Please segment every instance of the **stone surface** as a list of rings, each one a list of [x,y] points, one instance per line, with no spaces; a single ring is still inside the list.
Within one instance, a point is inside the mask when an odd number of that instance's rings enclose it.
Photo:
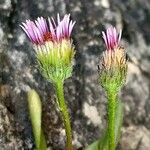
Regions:
[[[119,149],[124,150],[149,150],[150,140],[150,132],[143,126],[129,126],[131,127],[123,128],[123,135],[121,139],[121,143],[120,141],[121,145],[119,147]],[[130,139],[130,141],[128,140],[126,139]]]
[[[31,127],[27,111],[26,92],[32,88],[36,89],[42,99],[43,107],[43,124],[47,139],[48,146],[55,150],[64,149],[65,142],[64,137],[64,131],[59,112],[55,103],[54,91],[51,84],[42,77],[37,69],[35,58],[32,48],[25,35],[20,29],[19,24],[26,19],[34,19],[39,16],[51,16],[55,17],[57,12],[61,14],[70,13],[72,18],[77,21],[73,34],[74,43],[76,48],[76,54],[74,70],[72,78],[68,79],[65,84],[65,94],[71,115],[72,124],[74,136],[74,145],[75,149],[86,146],[100,136],[106,125],[106,99],[103,91],[98,82],[97,66],[101,52],[105,49],[101,37],[101,31],[107,26],[111,24],[115,25],[119,28],[123,28],[123,34],[122,43],[126,48],[128,53],[129,63],[127,82],[120,95],[120,99],[125,103],[125,114],[123,132],[118,150],[146,150],[150,149],[149,138],[150,140],[150,64],[150,13],[150,1],[148,0],[98,0],[89,1],[85,0],[9,0],[1,0],[0,5],[0,87],[8,87],[9,96],[3,96],[0,100],[0,145],[1,149],[11,149],[12,144],[14,149],[34,149],[33,139]],[[90,113],[97,117],[91,119]],[[90,112],[86,112],[88,108]],[[136,137],[138,133],[140,137]],[[7,129],[3,130],[4,126]],[[97,122],[99,119],[99,125]],[[132,140],[138,140],[135,142]]]
[[[6,101],[8,97],[9,99],[9,87],[5,85],[4,85],[0,87],[1,92],[0,95],[0,113],[0,148],[6,150],[14,149],[15,150],[21,149],[23,147],[23,143],[21,139],[21,133],[19,136],[19,129],[22,130],[21,127],[17,126],[17,124],[15,124],[14,117],[11,112],[12,112],[9,108],[9,107],[8,103],[3,101],[4,99],[4,97]]]

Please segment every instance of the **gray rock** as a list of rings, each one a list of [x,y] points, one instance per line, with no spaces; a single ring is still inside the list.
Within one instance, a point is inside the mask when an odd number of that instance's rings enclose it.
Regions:
[[[14,120],[15,120],[13,115],[11,113],[11,109],[10,111],[9,106],[7,102],[3,102],[2,104],[2,102],[4,99],[4,97],[6,101],[9,96],[9,87],[4,85],[0,87],[1,89],[0,98],[1,96],[0,100],[1,104],[0,102],[0,148],[6,150],[14,149],[15,150],[21,149],[23,146],[23,141],[21,140],[21,136],[19,135],[19,131],[17,125]],[[17,131],[18,133],[15,132]],[[3,104],[5,103],[5,105]]]
[[[143,126],[129,126],[131,127],[123,128],[123,136],[120,143],[122,143],[119,145],[119,149],[124,150],[149,150],[150,140],[150,132]],[[126,140],[129,139],[131,140]]]
[[[91,1],[83,0],[22,0],[1,0],[0,3],[0,75],[0,87],[6,85],[10,88],[9,93],[9,97],[3,97],[0,103],[0,114],[6,114],[0,116],[2,120],[0,124],[2,128],[6,125],[6,130],[2,130],[2,135],[0,138],[0,145],[1,149],[11,149],[11,145],[15,145],[17,149],[34,149],[32,132],[27,110],[27,106],[26,95],[27,91],[33,88],[38,92],[42,100],[43,106],[43,123],[48,145],[54,149],[59,149],[65,145],[65,136],[60,114],[55,103],[54,89],[51,84],[46,81],[40,74],[38,70],[34,54],[32,48],[25,35],[20,29],[19,24],[26,19],[34,19],[39,16],[56,16],[56,13],[60,13],[62,17],[66,13],[71,13],[71,17],[77,21],[73,34],[74,43],[76,48],[76,53],[74,70],[72,78],[68,79],[65,84],[65,93],[66,99],[71,115],[72,126],[74,135],[74,145],[75,149],[86,146],[98,138],[106,127],[106,100],[104,92],[98,82],[97,66],[101,52],[105,49],[100,36],[103,29],[111,24],[115,25],[119,28],[123,28],[123,34],[122,43],[127,50],[129,61],[129,65],[127,82],[120,94],[120,99],[125,103],[125,113],[123,133],[120,143],[120,150],[125,150],[136,149],[137,144],[140,139],[135,133],[139,134],[143,138],[139,144],[139,150],[150,149],[149,138],[150,140],[150,114],[150,70],[149,66],[150,60],[150,28],[149,30],[150,22],[150,4],[149,0],[111,0],[95,0]],[[133,139],[138,141],[132,143]],[[14,118],[7,123],[10,118]],[[94,114],[95,118],[90,115]],[[6,139],[10,139],[8,143]],[[14,131],[7,131],[12,129]],[[128,144],[128,146],[123,146]]]

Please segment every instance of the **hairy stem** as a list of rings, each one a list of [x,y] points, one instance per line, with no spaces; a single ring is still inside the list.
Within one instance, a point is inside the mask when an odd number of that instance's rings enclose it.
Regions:
[[[117,98],[117,94],[115,93],[107,92],[108,100],[108,128],[109,144],[109,150],[115,150],[116,146],[115,129],[115,116],[117,101],[116,96]]]
[[[55,83],[57,98],[58,102],[61,113],[63,118],[65,129],[67,140],[67,150],[73,150],[72,143],[72,135],[71,128],[70,119],[66,103],[65,102],[64,95],[64,91],[63,86],[64,82],[62,81],[58,81]]]

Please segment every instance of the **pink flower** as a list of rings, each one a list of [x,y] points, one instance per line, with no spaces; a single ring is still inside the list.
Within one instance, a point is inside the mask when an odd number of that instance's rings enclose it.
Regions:
[[[58,13],[57,18],[57,22],[52,18],[48,18],[48,23],[47,20],[42,17],[38,17],[37,20],[33,21],[28,20],[27,19],[25,23],[22,23],[21,27],[27,35],[33,44],[40,45],[41,45],[48,41],[57,42],[59,42],[63,39],[70,39],[70,36],[75,23],[71,20],[70,19],[70,15],[65,15],[63,19],[61,21]]]
[[[102,33],[103,37],[107,50],[113,50],[119,46],[122,32],[121,29],[119,33],[118,34],[116,28],[112,26],[110,26],[106,31],[106,32],[103,31]]]

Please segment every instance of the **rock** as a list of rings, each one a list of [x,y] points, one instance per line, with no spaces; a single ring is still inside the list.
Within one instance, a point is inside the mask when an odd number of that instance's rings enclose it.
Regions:
[[[39,16],[51,16],[56,17],[56,13],[60,13],[62,17],[66,13],[70,13],[73,20],[77,20],[73,34],[74,43],[76,48],[76,53],[74,70],[72,78],[68,79],[65,83],[65,95],[71,116],[72,125],[74,136],[74,145],[75,149],[86,146],[98,138],[102,133],[106,126],[106,105],[107,101],[103,90],[98,82],[97,64],[99,63],[99,57],[102,51],[105,50],[101,36],[101,32],[105,26],[112,24],[117,26],[117,28],[123,28],[123,33],[122,44],[127,50],[129,61],[129,65],[127,83],[120,93],[120,99],[124,102],[125,106],[124,129],[120,143],[121,148],[136,148],[136,143],[132,146],[131,140],[137,139],[136,134],[137,128],[141,137],[143,136],[145,140],[140,140],[139,149],[150,149],[148,142],[149,135],[150,123],[150,100],[150,70],[149,66],[150,60],[150,37],[149,39],[150,32],[149,28],[150,24],[149,20],[150,16],[150,4],[149,0],[114,0],[110,1],[98,0],[89,1],[85,0],[29,0],[31,1],[23,0],[1,0],[0,5],[0,81],[0,85],[5,85],[10,86],[9,97],[5,98],[0,103],[0,114],[6,114],[6,116],[1,115],[2,121],[0,124],[3,128],[6,124],[8,129],[1,132],[11,142],[7,142],[1,135],[0,140],[0,145],[4,150],[7,146],[10,150],[14,142],[17,149],[34,149],[32,131],[30,121],[28,115],[26,95],[27,91],[33,88],[38,92],[42,100],[43,106],[43,123],[44,129],[47,139],[47,144],[54,149],[64,149],[65,141],[65,136],[63,133],[63,126],[59,112],[55,103],[55,92],[51,84],[46,81],[40,74],[37,68],[36,60],[30,43],[25,35],[20,28],[19,24],[26,19],[34,19]],[[93,112],[97,118],[90,118]],[[128,147],[123,145],[128,142]],[[99,125],[97,120],[99,115]]]
[[[123,131],[123,136],[120,143],[121,143],[118,149],[125,150],[149,150],[150,146],[150,133],[148,129],[147,129],[143,126],[129,126],[131,127],[124,128]],[[126,140],[129,139],[131,140]]]
[[[17,150],[22,148],[23,146],[23,141],[21,139],[21,135],[20,137],[19,133],[20,132],[16,133],[17,129],[17,125],[16,127],[14,116],[11,113],[11,111],[8,106],[7,104],[7,108],[2,102],[3,99],[1,98],[7,97],[9,93],[8,92],[8,86],[4,85],[6,86],[2,85],[4,86],[0,86],[0,98],[1,96],[0,101],[0,146],[1,150],[8,150],[12,149]]]

